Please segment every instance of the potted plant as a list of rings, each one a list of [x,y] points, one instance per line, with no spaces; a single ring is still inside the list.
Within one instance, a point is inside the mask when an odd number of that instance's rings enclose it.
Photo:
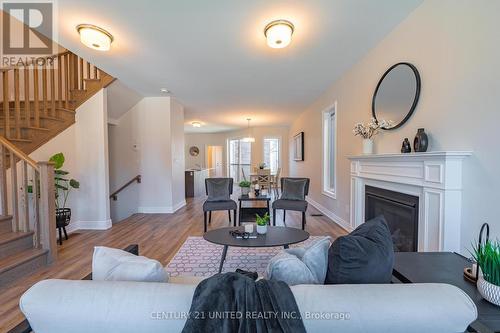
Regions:
[[[370,122],[366,124],[360,123],[355,124],[354,129],[353,127],[353,132],[355,136],[361,136],[363,139],[363,154],[373,154],[373,137],[377,135],[381,128],[389,128],[393,126],[393,122],[389,120],[390,121],[382,120],[378,121],[373,117]]]
[[[258,166],[260,170],[261,169],[262,170],[266,168],[266,163],[265,162],[261,162]]]
[[[251,182],[246,180],[244,180],[240,182],[239,185],[241,189],[241,194],[244,195],[248,195],[250,190]]]
[[[484,245],[473,247],[473,256],[480,270],[478,275],[477,286],[478,290],[484,299],[500,307],[500,242],[487,240]]]
[[[68,171],[62,170],[65,160],[64,154],[61,152],[52,156],[49,161],[54,163],[55,184],[56,194],[55,192],[56,200],[56,224],[59,231],[60,243],[62,242],[61,235],[61,229],[63,229],[66,235],[65,227],[70,223],[71,217],[71,209],[66,207],[69,194],[72,189],[77,189],[80,187],[80,183],[74,179],[69,179],[66,177],[69,173]]]
[[[267,232],[267,227],[270,220],[270,217],[268,213],[266,212],[264,216],[262,217],[257,214],[256,215],[256,230],[258,234],[266,234]]]

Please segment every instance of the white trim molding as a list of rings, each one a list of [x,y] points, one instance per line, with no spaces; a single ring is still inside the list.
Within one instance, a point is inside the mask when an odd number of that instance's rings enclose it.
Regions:
[[[182,201],[172,206],[164,206],[154,207],[146,206],[142,206],[138,208],[138,213],[149,214],[169,214],[174,213],[179,209],[185,206],[187,201],[183,200]]]
[[[407,154],[386,154],[349,156],[351,163],[351,208],[350,227],[355,228],[364,222],[365,210],[365,188],[368,185],[419,197],[418,245],[418,251],[460,251],[462,183],[462,164],[464,159],[473,153],[467,151],[415,153]]]
[[[109,219],[108,220],[96,221],[78,221],[72,222],[68,225],[67,230],[68,234],[78,230],[107,230],[111,228],[112,226],[112,221],[113,220]]]
[[[335,214],[335,213],[325,207],[310,197],[306,197],[306,201],[328,218],[349,232],[351,232],[353,229],[348,222],[343,219]]]

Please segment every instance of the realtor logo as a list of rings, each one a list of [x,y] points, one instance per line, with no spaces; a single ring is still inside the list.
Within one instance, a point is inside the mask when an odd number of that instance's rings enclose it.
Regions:
[[[2,4],[3,15],[2,34],[2,43],[3,55],[48,55],[52,54],[53,48],[53,2],[10,2],[4,1]]]

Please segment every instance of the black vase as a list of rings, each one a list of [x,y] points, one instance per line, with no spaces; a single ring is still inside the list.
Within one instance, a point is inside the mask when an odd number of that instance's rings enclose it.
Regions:
[[[411,151],[411,146],[409,141],[408,138],[405,138],[402,144],[401,153],[410,153]]]
[[[423,128],[418,129],[418,130],[414,140],[414,151],[417,152],[426,152],[428,147],[428,137]]]

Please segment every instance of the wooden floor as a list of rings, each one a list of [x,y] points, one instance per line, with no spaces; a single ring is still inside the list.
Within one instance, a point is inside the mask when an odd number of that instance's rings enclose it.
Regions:
[[[172,214],[136,214],[125,220],[114,225],[111,229],[104,231],[78,231],[70,235],[70,239],[64,242],[59,248],[59,259],[51,265],[9,286],[0,287],[0,332],[6,332],[25,319],[18,307],[19,298],[28,288],[40,280],[53,278],[72,279],[80,279],[90,272],[93,247],[98,245],[121,248],[134,243],[139,244],[140,254],[158,260],[165,265],[171,260],[188,236],[201,236],[203,232],[202,198],[188,200],[187,206]],[[318,213],[313,207],[308,208],[306,230],[312,235],[329,235],[335,238],[346,233],[346,231],[325,217],[310,216]],[[215,228],[228,225],[227,212],[213,212],[211,228]],[[286,226],[300,227],[300,213],[287,212]],[[282,225],[282,214],[277,212],[277,224]]]

